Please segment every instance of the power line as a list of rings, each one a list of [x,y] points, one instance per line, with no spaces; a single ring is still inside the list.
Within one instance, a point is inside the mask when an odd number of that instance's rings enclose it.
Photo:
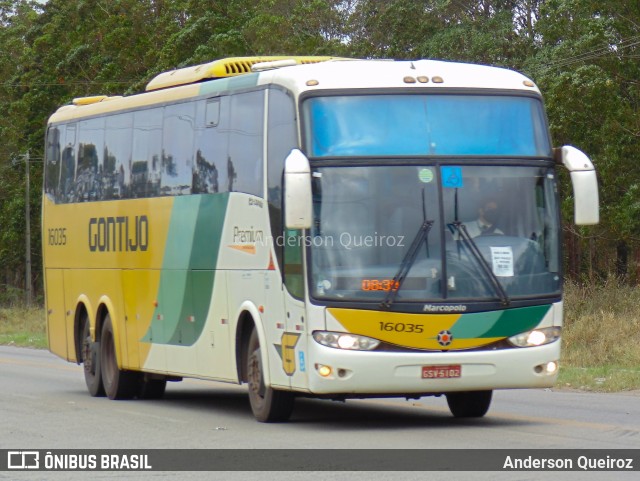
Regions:
[[[630,42],[633,38],[633,43],[611,45],[570,57],[565,58],[551,63],[547,68],[555,68],[569,65],[583,61],[592,60],[610,54],[615,54],[624,49],[627,49],[635,46],[640,45],[640,35],[627,40],[626,42]],[[615,46],[615,50],[611,49]]]
[[[629,59],[638,58],[638,55],[626,55],[619,51],[640,45],[640,40],[624,45],[616,45],[616,49],[612,50],[610,45],[606,47],[601,47],[592,51],[577,55],[556,60],[545,65],[534,66],[532,69],[533,73],[537,74],[551,70],[569,66],[578,63],[593,60],[609,55],[614,55],[618,54],[620,57]],[[640,36],[632,37],[633,41]]]

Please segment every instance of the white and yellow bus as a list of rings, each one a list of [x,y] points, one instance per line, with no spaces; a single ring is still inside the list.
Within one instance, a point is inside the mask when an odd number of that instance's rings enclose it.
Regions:
[[[394,61],[267,57],[226,59],[158,75],[139,96],[81,98],[53,113],[47,126],[43,216],[44,266],[49,350],[69,361],[82,363],[89,393],[114,399],[161,397],[167,382],[189,377],[247,385],[253,414],[260,421],[283,421],[291,415],[296,395],[334,399],[398,396],[410,398],[444,394],[454,417],[478,417],[487,413],[494,389],[552,387],[557,376],[562,324],[561,233],[555,165],[564,164],[572,174],[576,224],[592,224],[598,221],[597,179],[591,161],[572,146],[552,150],[541,95],[534,82],[518,73],[494,67],[426,60]]]

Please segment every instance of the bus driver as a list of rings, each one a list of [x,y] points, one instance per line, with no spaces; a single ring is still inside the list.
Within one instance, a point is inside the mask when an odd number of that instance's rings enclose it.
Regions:
[[[504,235],[504,232],[497,228],[496,224],[499,218],[500,212],[499,205],[496,199],[492,197],[489,197],[484,199],[478,210],[478,219],[463,223],[468,233],[471,238],[477,237],[483,235]]]

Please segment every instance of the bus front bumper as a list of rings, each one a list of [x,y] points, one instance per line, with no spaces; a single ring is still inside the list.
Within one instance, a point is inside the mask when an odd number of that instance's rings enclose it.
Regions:
[[[553,386],[557,378],[560,353],[560,340],[542,346],[496,350],[460,351],[409,353],[342,350],[323,346],[313,341],[310,342],[307,365],[309,388],[312,394],[325,395],[335,394],[361,396],[387,395],[438,394],[447,392],[523,388],[544,388]]]

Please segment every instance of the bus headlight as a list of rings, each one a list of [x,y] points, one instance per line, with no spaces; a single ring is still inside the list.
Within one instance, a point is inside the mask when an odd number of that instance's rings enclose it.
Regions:
[[[326,331],[313,331],[313,339],[320,344],[325,346],[339,349],[354,350],[373,350],[381,343],[378,340],[364,336],[346,333]]]
[[[553,342],[559,339],[561,335],[561,328],[556,326],[553,327],[541,328],[525,332],[508,338],[508,341],[513,345],[517,347],[528,347],[539,346]]]

